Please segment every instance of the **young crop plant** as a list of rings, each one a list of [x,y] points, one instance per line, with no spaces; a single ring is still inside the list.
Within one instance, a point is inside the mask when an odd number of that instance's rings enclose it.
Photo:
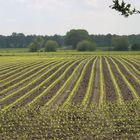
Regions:
[[[140,75],[140,72],[135,66],[124,59],[122,58],[120,58],[120,59],[130,66],[136,73]]]
[[[0,75],[4,74],[2,73],[7,73],[21,68],[22,65],[22,67],[26,66],[24,67],[29,66],[31,66],[36,64],[40,62],[33,62],[35,61],[28,63],[27,62],[17,63],[15,65],[13,64],[8,64],[8,66],[3,66],[3,68],[1,67],[0,71]]]
[[[126,84],[130,90],[132,94],[132,96],[133,96],[135,100],[139,100],[139,97],[135,89],[134,88],[127,79],[121,71],[119,67],[114,61],[110,56],[110,58],[111,60],[115,66],[118,72]]]
[[[98,58],[97,56],[96,59],[93,61],[92,68],[89,81],[88,86],[85,97],[84,98],[82,102],[82,104],[86,109],[89,101],[90,96],[93,86],[92,87],[93,83],[93,82],[95,74],[95,65]]]
[[[35,87],[31,90],[20,97],[10,104],[4,107],[3,110],[6,110],[14,106],[20,102],[21,101],[25,99],[32,94],[34,94],[34,92],[40,88],[40,87],[44,85],[44,83],[48,82],[51,78],[70,62],[64,63],[66,62],[60,62],[58,63],[47,71],[45,74],[40,77],[36,77],[38,78],[34,80],[30,83],[21,89],[20,90],[20,91],[24,91],[26,89],[31,85],[37,81],[39,79],[40,79],[45,75],[51,71],[53,71],[51,70],[58,66],[62,64],[65,64],[62,66],[56,71],[46,79],[37,86]],[[16,91],[11,94],[13,95],[9,95],[10,97],[19,93],[19,91]],[[3,101],[9,98],[9,97],[6,96],[4,100],[3,98]],[[0,102],[2,101],[1,99]]]
[[[15,73],[16,74],[12,74],[9,76],[0,81],[0,86],[5,85],[7,82],[8,80],[8,82],[13,80],[16,79],[16,78],[21,76],[22,75],[24,74],[22,73],[26,73],[26,72],[31,70],[31,71],[38,68],[39,66],[42,67],[43,65],[40,66],[40,64],[36,64],[32,65],[28,65],[31,66],[26,68],[22,67],[22,71],[21,69],[20,71]],[[45,64],[44,63],[44,65],[45,65]]]
[[[6,87],[10,88],[8,87],[15,85],[13,84],[17,84],[17,81],[19,81],[23,79],[24,79],[25,76],[31,73],[37,69],[41,68],[42,66],[42,64],[39,64],[35,65],[31,68],[33,69],[30,69],[24,73],[12,79],[10,80],[12,81],[8,81],[8,79],[4,84],[3,82],[0,86],[1,91],[3,91],[1,90],[5,88],[6,90],[5,86]],[[3,78],[2,82],[4,80]],[[5,79],[6,79],[6,78],[5,77]],[[0,93],[1,95],[1,92]]]
[[[11,70],[4,72],[4,74],[1,73],[0,76],[0,82],[4,79],[6,79],[4,78],[15,74],[22,71],[22,70],[31,66],[34,66],[39,64],[41,63],[37,62],[35,63],[28,64],[26,63],[20,66],[14,68],[16,69],[12,70]]]
[[[41,93],[30,102],[27,104],[30,106],[34,105],[37,101],[38,101],[46,94],[47,94],[48,91],[58,83],[56,82],[58,82],[62,79],[63,79],[66,74],[70,69],[70,68],[76,64],[79,60],[76,61],[67,67],[65,71],[52,83]]]
[[[99,63],[100,67],[100,93],[99,104],[99,108],[101,108],[104,103],[104,89],[105,91],[104,82],[103,70],[102,63],[102,56],[100,56],[100,65]]]
[[[130,58],[132,59],[129,58],[126,58],[126,59],[140,67],[140,63],[139,63],[134,59]]]
[[[118,97],[118,102],[119,104],[123,104],[123,100],[120,89],[118,85],[116,79],[115,81],[115,77],[112,71],[109,63],[107,59],[109,59],[105,57],[105,60],[110,74],[111,78],[112,81],[116,91],[116,93]]]
[[[137,58],[131,57],[133,58],[127,57],[130,59],[134,61],[140,65],[140,60],[138,56],[138,58],[136,57]]]
[[[121,61],[119,57],[119,59],[115,58],[119,63],[123,65],[126,70],[135,80],[138,84],[140,84],[140,80],[130,71],[129,67],[128,67],[124,64],[125,63]]]
[[[28,71],[25,73],[16,78],[11,81],[8,81],[7,84],[10,84],[10,86],[7,88],[1,91],[0,94],[1,96],[5,93],[13,89],[14,88],[18,87],[19,86],[28,81],[43,71],[50,67],[50,66],[56,64],[54,63],[53,62],[53,61],[50,62],[46,62],[45,66],[44,64],[42,65],[41,63],[38,68],[38,65],[36,65],[32,70]],[[37,69],[42,68],[40,70],[27,77],[26,75],[31,72],[35,70],[37,67]],[[15,81],[14,84],[11,85],[11,83],[13,83],[11,82]],[[24,77],[25,75],[25,78],[23,78],[21,77]],[[58,62],[55,63],[59,63],[60,62]],[[22,78],[21,81],[20,78]],[[22,89],[21,87],[20,90]],[[52,62],[53,64],[51,64]],[[52,65],[49,65],[50,64]],[[43,66],[43,69],[42,67]]]
[[[49,107],[54,104],[52,103],[57,99],[58,95],[59,97],[60,95],[67,87],[67,85],[71,84],[70,83],[76,75],[84,60],[80,62],[76,67],[70,76],[63,85],[51,99],[43,106],[45,107],[49,106]]]
[[[81,74],[74,87],[70,93],[68,97],[63,104],[62,107],[63,108],[68,107],[66,106],[71,104],[71,101],[75,94],[77,89],[78,89],[79,85],[82,80],[84,74],[86,70],[88,65],[90,62],[91,60],[92,62],[92,58],[88,60],[88,63],[87,61],[83,68]],[[85,61],[86,61],[86,60],[85,59]]]
[[[74,77],[75,77],[77,72],[81,66],[81,64],[82,64],[84,60],[82,60],[76,67],[72,73],[63,85],[56,93],[51,99],[47,102],[46,103],[44,106],[44,108],[48,107],[52,107],[50,106],[54,104],[53,103],[56,99],[63,91],[67,86],[69,83],[70,85],[70,81],[71,83]]]

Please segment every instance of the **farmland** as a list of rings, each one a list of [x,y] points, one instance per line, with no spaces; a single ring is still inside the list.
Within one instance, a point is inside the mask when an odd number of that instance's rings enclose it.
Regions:
[[[51,53],[49,54],[44,54],[37,56],[27,55],[1,56],[0,61],[0,117],[1,121],[0,136],[4,139],[55,139],[100,139],[123,138],[138,139],[140,136],[140,104],[139,100],[140,96],[140,55],[120,54],[107,54],[89,53],[85,54],[75,53]]]

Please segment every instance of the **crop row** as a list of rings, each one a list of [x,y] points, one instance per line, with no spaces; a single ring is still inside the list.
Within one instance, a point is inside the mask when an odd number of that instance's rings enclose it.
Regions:
[[[116,102],[123,105],[126,100],[134,100],[138,101],[140,96],[140,62],[138,59],[134,58],[118,56],[90,56],[66,57],[62,57],[66,59],[47,59],[28,62],[26,61],[25,63],[11,66],[12,64],[9,63],[9,71],[7,63],[0,73],[0,103],[2,110],[6,110],[12,108],[16,108],[24,106],[38,106],[49,107],[60,106],[64,108],[72,104],[80,104],[86,107],[92,104],[98,104],[100,108],[109,102]]]

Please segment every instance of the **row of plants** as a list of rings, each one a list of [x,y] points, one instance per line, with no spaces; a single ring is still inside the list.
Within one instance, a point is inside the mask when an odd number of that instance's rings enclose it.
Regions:
[[[86,72],[87,66],[90,62],[90,60],[91,62],[93,58],[92,58],[88,60],[85,64],[79,77],[75,84],[74,88],[73,88],[69,94],[69,95],[65,101],[64,102],[62,106],[62,108],[63,108],[69,104],[71,104],[72,99],[74,96],[77,90],[79,85],[80,85],[80,83],[82,80],[84,73]],[[86,61],[86,60],[85,59],[85,61]]]
[[[93,81],[95,74],[95,68],[98,57],[97,56],[93,62],[91,71],[90,76],[90,77],[87,90],[86,89],[86,94],[82,102],[82,105],[86,107],[88,106],[88,104],[91,93],[93,86]]]
[[[124,59],[123,58],[119,58],[123,61],[129,66],[138,74],[140,75],[140,71],[136,68],[134,66],[132,63],[130,63]]]
[[[9,76],[21,71],[23,66],[23,68],[26,67],[24,68],[28,67],[27,68],[31,65],[34,65],[38,63],[36,62],[35,62],[28,64],[26,63],[22,63],[22,68],[21,65],[18,65],[13,68],[11,68],[7,70],[2,71],[0,74],[0,80],[1,80],[8,77]]]
[[[28,90],[29,87],[32,87],[31,89],[31,90],[25,93],[23,94],[25,95],[23,95],[17,99],[14,99],[16,100],[7,106],[4,107],[6,108],[2,110],[4,110],[10,108],[14,106],[24,99],[32,94],[34,94],[35,90],[36,91],[41,87],[47,82],[57,73],[63,68],[67,65],[68,61],[66,64],[65,61],[61,61],[63,62],[58,62],[44,73],[41,77],[37,77],[32,81],[25,86],[23,86],[23,87],[19,89],[19,91],[14,91],[13,93],[9,94],[10,97],[14,95],[19,94],[22,92],[20,91],[25,91]],[[53,74],[49,75],[49,77],[39,83],[36,87],[33,87],[31,86],[33,85],[38,81],[44,77],[56,67],[57,67],[60,66]],[[9,98],[8,96],[7,100]]]
[[[22,66],[24,65],[20,66],[20,69],[17,68],[18,71],[17,71],[13,73],[13,70],[12,73],[14,74],[10,74],[10,72],[8,72],[5,74],[3,74],[7,76],[4,78],[4,76],[0,82],[0,85],[4,85],[7,81],[12,81],[13,80],[24,73],[26,73],[26,71],[30,71],[30,70],[35,68],[35,67],[40,65],[40,63],[33,63],[25,66]]]
[[[99,74],[100,72],[100,93],[99,104],[100,108],[104,103],[104,95],[105,97],[104,92],[105,89],[104,84],[104,78],[103,71],[102,62],[102,58],[100,55],[100,61],[99,65],[100,69]]]
[[[65,90],[66,91],[68,85],[72,82],[73,82],[73,79],[77,76],[79,71],[80,71],[80,69],[82,66],[85,60],[82,60],[76,67],[73,71],[71,75],[69,77],[65,82],[62,87],[58,90],[52,98],[47,102],[46,103],[43,107],[51,107],[56,99],[57,99],[58,95],[59,97],[61,93],[62,94],[64,91]]]
[[[140,80],[139,79],[130,69],[124,62],[117,58],[114,58],[121,64],[122,64],[125,69],[134,79],[138,84],[140,84]],[[135,68],[134,66],[135,70],[139,71]]]
[[[129,81],[127,79],[123,73],[121,71],[119,67],[114,60],[110,57],[109,59],[111,59],[111,60],[115,66],[118,72],[123,79],[127,86],[130,90],[134,99],[137,100],[139,99],[139,97],[137,93],[136,92],[136,91]]]
[[[54,80],[44,91],[37,96],[30,102],[29,101],[29,106],[34,104],[38,102],[40,100],[41,100],[42,97],[46,95],[44,94],[47,94],[50,89],[54,87],[57,83],[58,82],[65,77],[66,74],[71,68],[72,67],[80,60],[76,60],[78,61],[75,61],[71,64],[68,66],[67,67],[63,72],[60,76],[59,74],[59,77]]]
[[[111,79],[116,91],[117,96],[118,98],[117,99],[119,104],[122,104],[123,102],[122,93],[121,95],[120,87],[118,85],[112,70],[109,63],[107,59],[109,58],[105,58],[106,63],[108,68]]]
[[[106,103],[105,98],[105,92],[106,88],[104,83],[103,64],[103,59],[105,59],[111,80],[115,89],[118,103],[121,104],[124,102],[123,99],[123,93],[121,93],[121,88],[118,84],[112,69],[110,65],[109,60],[114,64],[115,68],[119,74],[119,75],[127,86],[133,96],[134,99],[139,100],[139,96],[136,90],[132,84],[126,77],[125,73],[123,73],[117,62],[121,64],[124,68],[137,83],[140,84],[140,80],[139,79],[134,73],[134,72],[139,73],[138,69],[132,64],[128,61],[127,60],[127,59],[136,64],[139,66],[138,62],[132,59],[131,60],[129,56],[124,57],[118,56],[111,57],[103,56],[86,56],[87,57],[81,56],[76,58],[75,56],[73,59],[60,60],[52,59],[46,61],[42,59],[42,63],[35,64],[31,67],[29,71],[28,72],[28,68],[26,68],[27,72],[14,79],[5,83],[1,86],[5,86],[5,84],[10,83],[12,84],[7,87],[9,88],[4,89],[0,92],[1,100],[0,98],[1,107],[5,110],[6,110],[15,106],[17,106],[26,100],[28,104],[32,106],[32,105],[37,104],[41,101],[43,97],[47,95],[47,94],[51,89],[55,87],[55,85],[63,79],[67,73],[76,63],[81,61],[74,69],[72,73],[69,76],[61,87],[62,88],[58,88],[56,93],[52,93],[55,94],[46,102],[45,106],[49,107],[50,105],[52,106],[55,101],[62,94],[64,94],[64,92],[71,83],[72,80],[77,77],[74,87],[72,87],[70,91],[69,96],[64,99],[64,103],[62,106],[62,108],[72,103],[72,100],[75,95],[76,97],[76,92],[78,88],[81,83],[84,74],[87,69],[88,64],[93,60],[92,69],[90,73],[90,77],[86,91],[85,96],[81,104],[85,106],[85,108],[86,108],[90,99],[90,95],[93,87],[92,87],[95,74],[95,68],[97,64],[97,60],[99,60],[99,75],[100,86],[99,105],[100,107]],[[80,65],[84,65],[80,74],[78,76],[77,72],[82,66]],[[54,79],[56,74],[57,76],[60,71],[62,71],[59,76],[55,79]],[[39,93],[40,88],[41,89],[43,90]],[[34,71],[35,69],[35,73],[30,73]],[[53,71],[56,67],[56,69],[53,73]],[[96,58],[93,62],[94,57]],[[16,82],[12,83],[13,82],[11,81],[16,81]],[[48,83],[48,86],[45,85]],[[29,97],[33,98],[29,99]],[[28,102],[27,100],[28,98],[29,100]],[[39,77],[37,76],[40,75]],[[51,81],[50,83],[48,82]],[[45,87],[44,89],[42,88]]]
[[[39,69],[39,71],[42,67],[42,65],[45,70],[45,68],[49,63],[50,65],[50,62],[46,62],[45,64],[38,63],[40,64],[33,66],[31,70],[27,71],[18,77],[15,77],[17,78],[10,80],[12,81],[7,81],[6,83],[2,83],[4,84],[0,86],[3,87],[5,87],[7,85],[9,86],[6,88],[2,88],[4,89],[0,91],[0,93],[1,95],[7,92],[8,91],[12,90],[12,89],[17,87],[23,83],[27,81],[28,81],[35,76],[36,76],[36,72],[33,72],[37,70],[35,69]],[[34,74],[31,74],[32,73]]]

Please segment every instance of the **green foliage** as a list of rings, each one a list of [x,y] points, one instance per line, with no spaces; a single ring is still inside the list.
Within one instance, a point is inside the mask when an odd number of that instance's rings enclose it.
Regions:
[[[32,52],[37,52],[38,51],[38,47],[34,44],[36,43],[30,43],[29,47],[29,51]]]
[[[131,50],[134,51],[140,51],[140,44],[134,44],[131,46]]]
[[[43,47],[44,39],[42,37],[39,37],[35,38],[35,40],[29,44],[29,51],[32,52],[36,52]]]
[[[45,52],[56,52],[56,50],[59,46],[57,42],[56,41],[48,40],[46,44],[45,45]]]
[[[31,35],[25,36],[24,34],[18,33],[20,34],[14,33],[10,36],[4,36],[0,35],[0,48],[5,48],[4,52],[5,51],[7,52],[11,51],[8,49],[13,48],[27,48],[29,44],[35,41],[43,42],[43,41],[38,41],[43,39],[44,40],[44,43],[40,43],[43,45],[37,45],[39,49],[39,52],[43,48],[46,41],[48,40],[52,40],[58,42],[60,48],[61,47],[67,47],[67,49],[71,49],[70,46],[68,47],[64,45],[64,38],[66,38],[66,36],[55,35],[53,36],[41,36]],[[101,50],[111,50],[112,42],[112,38],[113,38],[117,35],[106,34],[108,35],[90,35],[90,39],[96,43],[97,45],[97,47],[102,47]],[[136,44],[140,44],[140,35],[131,35],[127,36],[130,45]],[[121,35],[120,37],[122,37]],[[41,37],[42,39],[40,39]]]
[[[95,51],[96,49],[96,44],[93,42],[85,40],[82,41],[77,44],[77,50],[80,51]]]
[[[139,139],[140,133],[140,102],[129,102],[122,106],[111,103],[107,105],[100,109],[96,106],[92,106],[84,110],[82,106],[76,106],[72,105],[68,108],[63,110],[59,108],[53,110],[32,108],[28,107],[15,110],[10,110],[6,112],[0,112],[0,121],[1,125],[0,130],[1,138],[6,140],[17,139],[56,139],[63,139],[78,140],[109,139],[107,140],[114,139]]]
[[[119,1],[121,0],[113,0],[113,5],[109,7],[111,7],[111,8],[116,10],[117,11],[121,13],[121,15],[125,16],[126,17],[127,17],[134,14],[140,14],[140,11],[139,11],[134,8],[132,10],[131,5],[132,4],[128,4],[123,1],[125,0]]]
[[[121,37],[117,36],[112,39],[112,44],[114,48],[115,51],[128,51],[129,44],[128,41],[127,37]]]
[[[36,48],[40,48],[39,49],[43,47],[44,43],[44,41],[43,37],[39,36],[36,38],[35,37],[34,44],[38,47]]]
[[[86,30],[82,30],[78,29],[79,30],[72,29],[74,30],[69,30],[71,31],[67,32],[65,39],[65,45],[71,46],[73,48],[71,49],[76,49],[77,44],[81,41],[84,40],[90,40],[90,37],[87,31]]]

